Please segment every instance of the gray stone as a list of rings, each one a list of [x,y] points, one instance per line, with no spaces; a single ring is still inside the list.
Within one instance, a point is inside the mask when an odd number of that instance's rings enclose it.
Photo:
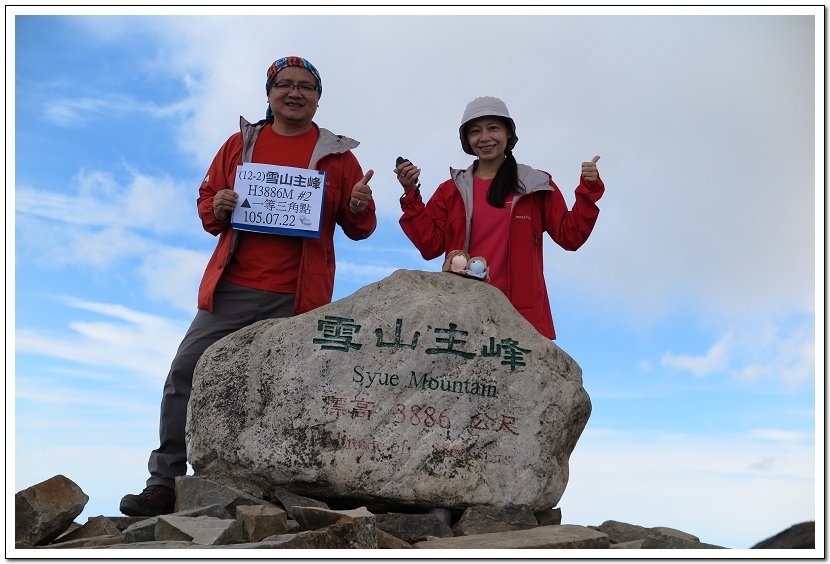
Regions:
[[[364,507],[350,510],[335,510],[313,507],[294,507],[294,515],[296,520],[302,530],[312,530],[324,528],[337,522],[344,518],[351,520],[360,519],[370,519],[373,527],[375,523],[375,516]]]
[[[289,518],[293,519],[293,507],[316,507],[326,509],[330,507],[324,502],[296,494],[283,487],[276,486],[271,488],[269,493],[271,497],[277,500],[285,509]]]
[[[396,513],[388,513],[375,515],[377,528],[395,536],[409,543],[413,543],[431,537],[453,537],[453,531],[440,517],[432,513],[422,514]]]
[[[433,508],[428,511],[428,513],[435,515],[444,523],[448,526],[452,526],[452,513],[450,510],[443,508]]]
[[[645,527],[635,525],[613,520],[607,520],[595,529],[609,536],[610,543],[619,543],[643,539],[651,534],[651,530]]]
[[[15,541],[25,541],[33,545],[48,544],[71,526],[74,520],[83,510],[89,498],[76,483],[61,474],[15,493]]]
[[[56,538],[53,542],[58,542],[67,535],[71,533],[81,527],[81,526],[77,521],[73,521],[67,529]]]
[[[123,531],[133,524],[147,519],[146,516],[133,517],[129,516],[106,516],[119,530]]]
[[[770,538],[764,540],[751,547],[754,549],[815,549],[815,521],[810,521],[794,525]]]
[[[552,508],[534,512],[534,516],[536,517],[537,521],[540,526],[557,525],[562,524],[562,515],[561,508]]]
[[[155,535],[157,541],[189,541],[199,545],[220,545],[244,541],[244,535],[240,523],[234,519],[221,519],[207,516],[191,517],[184,517],[171,514],[159,516],[156,526]]]
[[[475,506],[467,509],[456,524],[452,528],[455,535],[459,536],[520,530],[540,526],[530,506],[524,505],[518,506],[497,507],[487,506]]]
[[[307,548],[314,549],[378,549],[377,531],[373,523],[365,519],[352,519],[344,518],[336,523],[326,528],[310,531],[305,531],[291,535],[280,535],[269,537],[258,543],[235,545],[234,548],[266,548],[299,549]]]
[[[111,546],[121,544],[123,540],[121,532],[115,535],[103,535],[88,537],[77,538],[48,545],[43,548],[54,548],[58,549],[73,548],[87,548],[105,546]]]
[[[59,538],[60,542],[74,541],[80,539],[104,536],[117,536],[120,540],[122,533],[114,523],[106,517],[100,516],[90,517],[84,525],[77,528],[71,532]]]
[[[642,548],[642,545],[645,539],[637,539],[639,540],[626,541],[626,542],[610,544],[610,549],[638,549]]]
[[[154,539],[157,541],[177,541],[192,542],[194,537],[188,532],[184,531],[179,527],[177,525],[177,518],[174,517],[172,523],[165,519],[162,519],[160,515],[156,522],[154,533]],[[214,544],[213,542],[205,544]]]
[[[201,507],[219,504],[225,509],[226,513],[222,518],[233,518],[236,513],[236,508],[241,505],[272,505],[271,503],[232,486],[214,481],[192,476],[180,476],[175,479],[176,499],[176,514],[180,514],[184,511]]]
[[[649,529],[652,532],[658,533],[670,536],[673,536],[684,539],[698,542],[701,540],[696,536],[673,528],[665,527],[653,527]]]
[[[96,549],[157,549],[181,550],[184,549],[198,549],[211,548],[206,546],[197,545],[187,541],[149,541],[145,542],[138,542],[130,544],[117,544],[104,547],[100,546],[87,548]]]
[[[537,333],[497,288],[452,274],[401,270],[342,299],[293,318],[262,321],[230,335],[210,347],[197,364],[189,407],[187,430],[189,460],[196,475],[233,485],[256,495],[287,483],[295,493],[320,498],[356,501],[372,509],[375,503],[389,502],[422,510],[438,507],[461,509],[474,505],[526,504],[536,510],[556,506],[568,481],[568,460],[589,417],[591,406],[577,363],[552,342]]]
[[[155,534],[156,526],[159,517],[150,517],[134,523],[126,528],[123,532],[124,543],[129,543],[148,542],[156,540]],[[172,515],[182,517],[192,517],[207,516],[221,519],[225,519],[230,517],[224,506],[217,504],[207,506],[194,508],[171,514]]]
[[[521,549],[525,548],[542,549],[608,549],[610,544],[607,535],[593,529],[576,525],[555,525],[515,531],[436,539],[415,543],[412,548],[419,549]]]
[[[282,509],[273,505],[265,506],[261,506],[244,505],[236,507],[236,517],[242,526],[246,541],[257,542],[269,536],[285,533],[288,529],[287,518],[286,512]]]
[[[641,549],[722,549],[726,547],[720,546],[687,539],[672,535],[668,535],[652,532],[642,541]]]
[[[155,541],[155,527],[159,517],[151,517],[129,525],[123,532],[123,542],[129,544],[133,544],[137,543]]]
[[[401,539],[377,528],[377,543],[379,549],[412,549],[412,545]]]

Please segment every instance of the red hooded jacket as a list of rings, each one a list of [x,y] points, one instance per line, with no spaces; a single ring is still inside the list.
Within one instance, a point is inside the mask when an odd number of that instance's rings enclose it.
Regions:
[[[351,150],[360,144],[353,139],[335,134],[314,124],[320,132],[308,168],[326,172],[325,193],[319,238],[304,237],[298,275],[293,315],[303,313],[330,302],[333,294],[335,270],[335,255],[333,239],[335,224],[339,224],[349,239],[360,240],[369,237],[376,227],[375,203],[371,201],[366,211],[355,215],[348,209],[352,188],[364,175]],[[218,243],[207,265],[199,287],[198,308],[212,311],[215,289],[238,244],[238,231],[231,227],[229,218],[220,222],[213,213],[213,197],[220,190],[234,187],[238,164],[250,161],[256,139],[263,126],[270,126],[271,121],[262,120],[254,125],[240,117],[240,132],[233,134],[218,151],[199,189],[197,207],[204,229],[214,235],[219,235]]]
[[[508,246],[508,298],[515,308],[545,337],[555,340],[555,331],[544,276],[542,235],[546,231],[558,245],[567,250],[576,250],[588,239],[599,213],[596,203],[604,193],[604,185],[601,179],[589,183],[580,176],[580,183],[575,192],[576,200],[572,209],[568,210],[565,200],[548,173],[519,164],[518,169],[519,180],[525,191],[513,198]],[[403,214],[399,222],[404,232],[427,261],[455,250],[467,250],[469,246],[470,228],[473,211],[472,207],[473,165],[465,171],[450,168],[451,178],[440,185],[425,206],[418,189],[407,190],[400,200]]]

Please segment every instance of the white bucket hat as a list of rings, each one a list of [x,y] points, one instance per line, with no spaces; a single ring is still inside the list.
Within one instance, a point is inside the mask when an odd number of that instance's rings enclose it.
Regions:
[[[510,137],[507,142],[507,149],[512,150],[518,140],[515,123],[511,117],[505,104],[502,100],[494,97],[485,96],[476,98],[468,103],[464,112],[461,125],[459,128],[459,133],[463,150],[470,155],[475,155],[466,137],[464,130],[467,123],[475,119],[486,116],[496,116],[505,118],[509,125],[510,132]]]

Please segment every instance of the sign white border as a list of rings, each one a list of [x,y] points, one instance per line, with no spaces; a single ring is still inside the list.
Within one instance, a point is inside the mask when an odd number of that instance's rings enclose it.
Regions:
[[[264,233],[319,238],[324,199],[326,175],[323,171],[259,163],[243,163],[237,167],[237,172],[234,189],[240,197],[231,217],[231,226],[236,229]]]

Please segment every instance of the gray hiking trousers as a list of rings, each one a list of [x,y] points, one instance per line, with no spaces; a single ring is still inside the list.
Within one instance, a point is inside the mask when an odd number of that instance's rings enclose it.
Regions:
[[[150,476],[145,485],[158,485],[174,488],[175,477],[186,474],[185,428],[187,407],[191,391],[194,369],[199,358],[208,347],[223,337],[262,319],[290,317],[293,309],[294,295],[253,289],[233,284],[222,279],[218,284],[214,298],[214,311],[199,310],[184,337],[172,362],[163,390],[160,412],[160,446],[150,454],[148,465]]]

